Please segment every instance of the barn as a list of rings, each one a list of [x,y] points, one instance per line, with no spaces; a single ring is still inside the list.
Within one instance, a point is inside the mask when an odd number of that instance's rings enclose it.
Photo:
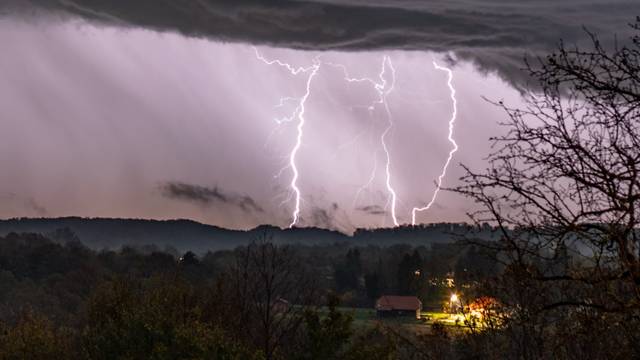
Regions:
[[[422,303],[416,296],[404,296],[384,295],[377,300],[375,305],[376,311],[378,317],[414,316],[419,320],[422,307]]]

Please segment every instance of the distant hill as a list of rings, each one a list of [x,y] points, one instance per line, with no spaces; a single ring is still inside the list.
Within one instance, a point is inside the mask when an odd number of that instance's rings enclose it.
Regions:
[[[388,246],[396,244],[407,244],[417,246],[429,246],[434,243],[448,243],[456,240],[456,236],[464,234],[470,230],[467,224],[435,224],[366,230],[358,229],[352,236],[335,231],[317,228],[304,228],[282,229],[273,226],[263,225],[248,231],[226,229],[189,220],[155,220],[65,217],[63,218],[24,218],[0,220],[0,237],[12,232],[19,233],[39,233],[61,242],[72,240],[76,237],[88,247],[96,249],[108,248],[112,249],[124,246],[136,246],[155,245],[161,248],[173,247],[180,251],[190,250],[201,253],[211,250],[231,249],[249,243],[267,233],[273,242],[280,244],[295,244],[315,245],[347,242],[356,245],[375,245]],[[488,228],[475,235],[488,240],[494,237]]]

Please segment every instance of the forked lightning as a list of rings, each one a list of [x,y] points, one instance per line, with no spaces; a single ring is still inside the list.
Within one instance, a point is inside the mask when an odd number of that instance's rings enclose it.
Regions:
[[[276,65],[286,69],[293,77],[304,73],[307,77],[305,91],[300,97],[284,97],[280,99],[279,108],[287,102],[295,102],[297,105],[290,116],[275,121],[279,124],[286,122],[296,122],[296,141],[288,156],[288,166],[292,172],[290,187],[295,198],[290,227],[296,226],[300,218],[302,195],[298,182],[300,175],[296,161],[297,156],[303,142],[305,122],[305,105],[311,94],[313,80],[317,75],[322,65],[339,68],[343,71],[345,81],[350,83],[357,82],[365,82],[371,84],[378,94],[378,98],[369,107],[369,111],[375,111],[376,106],[381,105],[384,109],[387,121],[387,125],[380,137],[380,143],[385,155],[385,185],[389,196],[391,219],[395,227],[400,225],[397,215],[397,193],[392,185],[391,162],[391,156],[388,144],[388,138],[394,126],[393,119],[387,98],[394,90],[396,78],[396,71],[389,56],[383,56],[381,70],[378,75],[379,81],[371,78],[357,78],[350,76],[345,65],[321,61],[319,56],[313,59],[313,64],[307,67],[295,67],[280,59],[268,60],[254,47],[255,54],[258,59],[268,65]],[[449,125],[448,141],[453,145],[437,182],[436,188],[430,201],[423,207],[413,207],[412,212],[412,224],[415,225],[417,213],[430,209],[436,200],[446,173],[454,154],[458,149],[458,145],[452,137],[457,116],[457,106],[456,91],[452,84],[453,76],[452,70],[433,61],[434,68],[446,72],[448,76],[448,85],[453,106],[453,110]],[[375,175],[375,168],[372,176],[366,184],[358,190],[357,194],[370,185]],[[387,79],[387,70],[390,70],[390,79]]]

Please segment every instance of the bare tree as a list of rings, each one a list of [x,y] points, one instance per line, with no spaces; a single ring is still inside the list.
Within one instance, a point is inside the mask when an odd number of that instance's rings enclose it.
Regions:
[[[555,342],[553,336],[562,333],[562,327],[576,329],[567,338],[580,337],[578,325],[585,329],[588,323],[595,321],[621,332],[603,349],[576,349],[566,343],[556,344],[568,358],[595,351],[639,354],[638,344],[640,316],[640,245],[638,235],[640,204],[640,32],[624,45],[607,48],[591,33],[593,47],[587,50],[561,45],[557,51],[535,64],[526,64],[530,74],[537,81],[540,89],[525,94],[525,106],[517,109],[498,101],[508,115],[505,134],[494,138],[494,151],[488,157],[489,167],[482,172],[467,168],[462,185],[454,190],[475,200],[482,209],[470,215],[476,223],[490,222],[498,226],[502,240],[492,245],[499,253],[498,260],[504,263],[506,271],[492,289],[511,305],[510,321],[519,324],[522,346],[524,358],[542,358],[545,344]],[[640,18],[632,27],[640,31]],[[597,343],[575,342],[593,347]]]
[[[291,247],[274,245],[266,233],[261,238],[246,247],[238,249],[236,253],[236,261],[229,271],[228,278],[230,287],[228,300],[232,302],[228,308],[236,314],[226,314],[229,318],[236,316],[237,328],[242,332],[242,336],[263,352],[266,359],[276,358],[279,350],[286,344],[291,346],[302,324],[304,311],[317,303],[317,284],[312,274],[308,272],[302,260]]]

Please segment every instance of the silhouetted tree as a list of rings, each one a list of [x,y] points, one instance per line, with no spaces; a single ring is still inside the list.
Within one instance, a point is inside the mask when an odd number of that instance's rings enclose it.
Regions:
[[[338,263],[335,267],[334,276],[336,284],[336,289],[341,292],[358,289],[360,284],[360,278],[362,274],[362,264],[360,256],[360,251],[357,249],[349,249],[345,257],[344,262]]]
[[[179,261],[182,266],[190,266],[199,264],[199,260],[196,254],[195,255],[192,251],[188,251],[181,257],[180,257]]]
[[[149,283],[143,284],[139,282],[123,279],[105,283],[93,294],[88,306],[88,325],[83,336],[83,358],[94,359],[200,359],[209,358],[235,360],[256,358],[256,354],[248,348],[241,348],[226,336],[219,325],[206,322],[201,316],[200,306],[202,301],[196,290],[180,279],[155,278]]]
[[[324,360],[341,359],[353,333],[353,317],[349,314],[341,312],[336,308],[339,304],[339,299],[336,295],[330,294],[327,302],[328,313],[324,314],[312,309],[307,310],[304,314],[305,336],[303,342],[303,350],[294,358],[302,360]]]
[[[16,325],[12,327],[4,328],[0,325],[0,359],[26,359],[37,360],[60,359],[72,359],[76,358],[75,354],[72,333],[64,329],[56,327],[51,321],[41,316],[28,312],[24,312],[21,316]]]
[[[365,286],[367,298],[374,300],[380,297],[382,290],[381,278],[378,272],[372,272],[374,273],[369,273],[365,275],[364,280],[365,278]]]
[[[397,292],[401,295],[417,295],[423,273],[423,261],[421,256],[415,249],[411,255],[405,254],[398,266],[397,275]]]
[[[266,359],[273,359],[281,348],[295,337],[302,324],[304,311],[310,306],[317,304],[318,291],[315,276],[307,270],[301,259],[290,246],[278,246],[270,242],[270,238],[266,234],[255,242],[236,251],[236,261],[228,273],[228,292],[229,312],[224,315],[227,321],[236,321],[236,328],[241,331],[238,337],[246,339],[262,351]]]
[[[520,109],[498,102],[508,115],[505,134],[493,138],[495,151],[489,156],[489,168],[485,171],[467,170],[463,185],[455,190],[476,201],[483,208],[472,215],[476,223],[490,222],[498,227],[501,237],[499,244],[490,244],[497,253],[496,260],[508,265],[504,275],[492,285],[492,291],[509,304],[512,310],[505,332],[510,334],[509,350],[504,348],[506,357],[542,358],[552,354],[569,358],[640,357],[638,342],[640,320],[640,240],[638,231],[640,208],[640,35],[635,35],[627,45],[616,45],[608,49],[592,34],[593,47],[587,50],[561,45],[557,51],[527,69],[540,88],[524,93],[526,105]],[[579,260],[561,272],[553,271],[558,253],[564,258],[573,257]],[[564,329],[581,329],[607,328],[611,335],[599,337],[601,333],[565,332]],[[633,28],[640,30],[640,19]]]

